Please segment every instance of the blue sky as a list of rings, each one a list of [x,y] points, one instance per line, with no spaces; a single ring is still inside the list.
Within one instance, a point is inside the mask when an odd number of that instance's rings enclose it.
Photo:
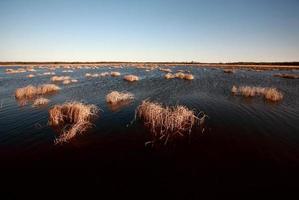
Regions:
[[[299,61],[299,0],[173,0],[75,0],[71,1],[61,0],[0,0],[0,61],[152,61],[190,61],[213,62],[248,61]]]

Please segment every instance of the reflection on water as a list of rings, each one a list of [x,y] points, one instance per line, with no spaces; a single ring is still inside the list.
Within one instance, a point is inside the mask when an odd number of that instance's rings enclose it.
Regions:
[[[50,99],[49,105],[33,108],[29,102],[21,107],[14,97],[15,88],[31,85],[50,83],[50,76],[37,76],[30,79],[26,77],[27,73],[6,75],[4,68],[0,68],[0,94],[1,98],[0,119],[0,146],[1,156],[16,161],[19,156],[25,154],[30,155],[30,160],[42,159],[49,167],[62,160],[68,160],[65,164],[71,160],[81,167],[93,170],[94,176],[101,176],[105,181],[107,177],[95,169],[112,170],[121,170],[114,173],[113,177],[129,178],[130,173],[135,181],[141,181],[139,175],[149,179],[149,183],[155,179],[149,175],[155,173],[162,185],[177,181],[173,178],[195,184],[182,187],[189,190],[196,188],[195,178],[201,179],[198,184],[207,187],[223,187],[227,189],[231,187],[253,186],[281,186],[283,181],[291,185],[295,175],[292,170],[299,166],[299,79],[285,79],[272,76],[278,71],[265,71],[259,72],[243,70],[238,70],[234,73],[223,73],[222,69],[210,68],[174,67],[172,71],[183,70],[188,70],[194,75],[195,79],[191,81],[176,79],[164,80],[164,73],[158,70],[148,71],[134,68],[112,69],[105,67],[97,69],[80,69],[68,74],[79,82],[67,85],[60,85],[62,89],[56,94],[46,97]],[[150,150],[143,145],[149,138],[149,132],[139,120],[131,123],[135,115],[135,109],[145,98],[168,105],[182,104],[197,112],[203,111],[209,116],[205,133],[200,134],[193,130],[195,136],[188,144],[182,143],[168,149],[160,150]],[[79,136],[70,143],[63,146],[55,146],[53,142],[57,136],[54,130],[47,125],[48,117],[48,109],[56,104],[74,100],[97,105],[101,110],[99,116],[94,122],[94,126],[85,134]],[[275,87],[283,93],[284,97],[282,101],[277,103],[269,103],[260,97],[252,98],[247,98],[231,95],[231,89],[233,85],[243,85],[267,87]],[[106,105],[105,96],[112,90],[132,92],[136,98],[132,101],[116,106]],[[100,73],[118,71],[123,75],[119,77],[103,77],[89,78],[85,77],[85,73]],[[127,74],[139,75],[140,80],[133,83],[126,82],[121,78]],[[56,75],[63,75],[62,69],[56,69]],[[81,160],[89,161],[85,166],[79,164]],[[38,68],[36,72],[41,74],[47,71]],[[292,176],[282,173],[286,169]],[[299,73],[295,70],[290,73]]]

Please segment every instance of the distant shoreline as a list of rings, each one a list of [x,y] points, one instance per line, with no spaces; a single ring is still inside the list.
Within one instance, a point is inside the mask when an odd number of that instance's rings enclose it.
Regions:
[[[108,62],[104,61],[100,62],[0,62],[0,67],[13,66],[28,66],[28,65],[32,66],[37,65],[37,66],[42,65],[135,65],[133,66],[140,65],[164,65],[168,66],[175,65],[185,66],[204,67],[208,67],[231,68],[242,68],[261,69],[265,70],[276,69],[282,69],[286,70],[299,69],[299,62],[242,62],[220,63],[210,63],[188,62],[126,62],[110,61],[112,62],[107,61]]]

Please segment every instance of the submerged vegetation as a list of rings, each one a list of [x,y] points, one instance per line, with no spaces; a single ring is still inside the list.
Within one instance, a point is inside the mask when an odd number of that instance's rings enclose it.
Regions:
[[[49,110],[49,124],[60,129],[62,133],[56,140],[55,143],[62,143],[67,142],[74,137],[79,134],[84,132],[88,128],[92,125],[91,123],[92,117],[96,115],[99,109],[94,105],[82,104],[84,103],[73,101],[75,102],[67,102],[63,104],[59,105],[55,105],[54,107]]]
[[[231,90],[232,93],[236,95],[241,95],[247,97],[260,96],[264,96],[265,99],[272,101],[279,101],[283,99],[283,94],[275,88],[261,87],[242,86],[240,87],[233,86]]]
[[[153,140],[150,142],[162,142],[166,145],[169,140],[174,140],[179,137],[189,136],[191,132],[192,126],[203,124],[205,117],[204,113],[200,118],[195,115],[194,111],[190,110],[186,107],[181,105],[172,107],[164,107],[159,103],[147,101],[143,101],[138,107],[136,113],[139,118],[143,120],[145,125],[148,126],[152,134]]]

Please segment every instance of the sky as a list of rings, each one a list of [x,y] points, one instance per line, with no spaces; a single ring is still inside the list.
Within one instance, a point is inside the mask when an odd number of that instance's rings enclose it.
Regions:
[[[0,61],[186,61],[209,62],[263,61],[267,62],[288,61],[299,61],[299,0],[71,0],[0,0]]]

